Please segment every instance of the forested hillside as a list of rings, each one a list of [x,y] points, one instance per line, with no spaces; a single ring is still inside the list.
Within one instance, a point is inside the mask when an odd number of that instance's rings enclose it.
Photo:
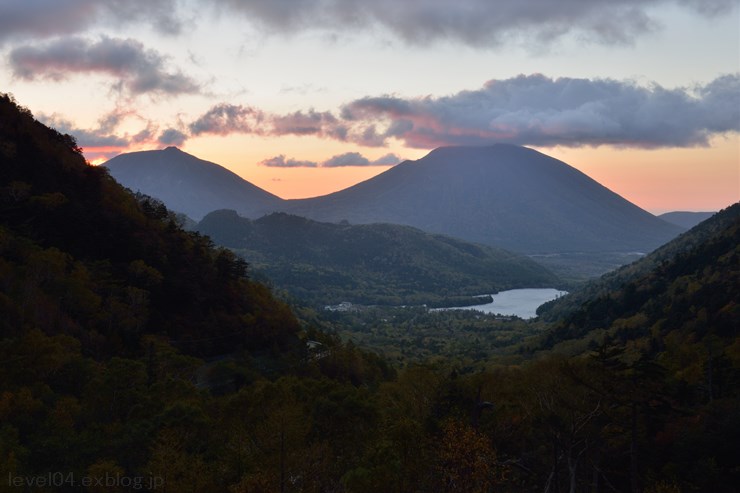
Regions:
[[[297,298],[321,307],[346,301],[364,304],[453,306],[470,300],[473,305],[481,302],[471,297],[519,287],[559,287],[559,279],[543,267],[526,257],[483,245],[473,244],[441,235],[433,235],[411,227],[387,224],[356,225],[323,223],[283,213],[276,213],[253,221],[239,216],[233,211],[222,210],[211,213],[198,224],[197,230],[211,237],[216,243],[233,249],[255,269],[261,271],[278,287],[286,290]]]
[[[36,328],[49,335],[64,334],[76,337],[86,350],[102,355],[138,354],[144,334],[158,334],[173,340],[188,353],[200,355],[220,354],[235,347],[258,349],[295,345],[298,326],[288,307],[274,300],[264,287],[246,280],[246,264],[226,249],[214,249],[209,238],[182,231],[162,203],[145,199],[140,203],[111,178],[104,169],[87,165],[72,137],[51,130],[34,121],[30,113],[16,107],[8,97],[2,97],[0,111],[0,169],[3,294],[2,335],[12,337]]]

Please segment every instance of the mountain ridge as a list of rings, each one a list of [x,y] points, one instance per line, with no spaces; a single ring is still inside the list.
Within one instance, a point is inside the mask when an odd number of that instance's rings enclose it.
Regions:
[[[673,211],[658,215],[659,218],[676,225],[689,229],[712,216],[716,211],[708,212],[710,211]]]
[[[115,179],[134,191],[138,191],[162,200],[171,210],[183,213],[195,220],[200,220],[209,212],[223,208],[231,208],[247,215],[261,215],[276,209],[283,199],[257,186],[218,164],[195,157],[175,147],[168,147],[162,150],[133,152],[117,156],[103,164]]]
[[[252,191],[249,203],[236,207],[211,183],[201,179],[189,186],[191,200],[198,202],[200,196],[216,197],[216,203],[201,205],[194,213],[176,205],[182,196],[172,198],[176,176],[160,180],[158,185],[141,191],[163,200],[171,208],[197,219],[216,209],[232,209],[247,217],[256,218],[267,213],[280,211],[324,222],[348,221],[353,224],[390,223],[412,226],[431,233],[438,233],[526,254],[582,252],[649,252],[685,230],[657,218],[565,163],[528,148],[503,144],[482,147],[441,147],[415,161],[405,161],[374,177],[332,194],[312,198],[284,200],[271,194]],[[112,175],[131,188],[136,181],[119,170],[121,161],[135,160],[146,154],[120,156],[108,162]]]
[[[323,221],[347,220],[352,223],[387,222],[410,225],[430,232],[446,234],[467,240],[525,253],[538,253],[582,251],[651,250],[678,234],[682,230],[656,218],[565,163],[528,148],[504,144],[482,147],[457,146],[437,148],[418,161],[407,161],[376,176],[346,189],[321,197],[288,201],[288,212]],[[385,206],[391,200],[393,207]]]
[[[386,224],[355,225],[319,222],[285,213],[275,213],[253,220],[238,216],[235,211],[222,210],[209,213],[197,226],[196,230],[211,237],[216,243],[233,249],[256,270],[261,271],[278,287],[286,290],[296,297],[319,306],[347,301],[364,304],[404,305],[436,304],[441,306],[480,294],[521,287],[553,287],[563,283],[555,275],[527,257],[487,246],[474,244],[441,235],[431,234],[409,226]]]

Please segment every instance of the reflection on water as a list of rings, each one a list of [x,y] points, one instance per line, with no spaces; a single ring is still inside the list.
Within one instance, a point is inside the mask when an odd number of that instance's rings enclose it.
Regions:
[[[552,288],[529,288],[527,289],[519,289],[504,291],[492,295],[493,299],[493,303],[463,307],[450,307],[442,309],[468,309],[481,311],[485,313],[508,315],[514,315],[524,319],[536,317],[536,309],[545,302],[550,301],[566,294],[568,291],[562,291]]]

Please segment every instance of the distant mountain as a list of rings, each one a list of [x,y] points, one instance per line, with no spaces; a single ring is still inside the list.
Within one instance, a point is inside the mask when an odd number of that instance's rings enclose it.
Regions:
[[[609,190],[579,171],[560,161],[525,147],[501,144],[488,147],[448,147],[436,149],[418,161],[406,161],[373,178],[341,191],[323,197],[288,201],[288,212],[322,221],[360,223],[383,222],[410,225],[423,230],[526,253],[650,251],[678,235],[684,229],[657,218]]]
[[[716,212],[698,212],[676,211],[674,212],[670,212],[659,215],[658,217],[670,223],[689,229],[712,216]]]
[[[429,234],[411,227],[386,224],[357,225],[322,223],[283,213],[272,214],[254,221],[238,216],[235,211],[221,210],[207,215],[197,226],[198,231],[211,237],[216,243],[233,249],[251,264],[253,270],[262,271],[279,287],[302,299],[322,306],[347,301],[366,304],[457,304],[465,297],[520,287],[550,287],[558,285],[559,279],[543,267],[526,257],[487,246],[473,244],[441,235]]]
[[[115,179],[135,192],[140,192],[163,201],[169,209],[183,213],[195,220],[199,220],[212,211],[225,208],[233,209],[246,216],[255,217],[277,210],[282,199],[254,185],[223,167],[214,163],[202,160],[173,147],[169,147],[163,150],[137,152],[119,155],[104,164]]]
[[[569,278],[578,279],[602,274],[654,249],[685,230],[653,216],[566,164],[531,149],[510,145],[495,145],[488,147],[450,147],[436,149],[418,161],[406,161],[377,176],[341,191],[316,198],[283,201],[217,165],[196,158],[174,148],[121,155],[106,163],[113,177],[127,187],[161,199],[169,208],[199,220],[215,209],[233,209],[243,216],[253,218],[275,211],[282,211],[324,222],[348,221],[353,224],[386,223],[408,225],[424,230],[522,253],[536,255],[536,260]]]

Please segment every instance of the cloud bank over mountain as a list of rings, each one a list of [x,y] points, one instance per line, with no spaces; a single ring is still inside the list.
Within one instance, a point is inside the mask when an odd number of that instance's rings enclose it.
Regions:
[[[192,135],[207,133],[222,135],[240,133],[267,136],[310,135],[375,147],[387,145],[389,139],[396,139],[411,147],[430,148],[448,145],[485,145],[498,142],[522,145],[545,146],[559,145],[571,147],[609,145],[644,148],[704,146],[713,135],[740,131],[740,74],[722,76],[703,86],[669,89],[657,85],[641,86],[633,82],[606,79],[552,78],[537,74],[498,80],[490,80],[480,89],[462,91],[449,96],[408,98],[393,96],[371,96],[355,100],[344,105],[339,115],[312,110],[284,115],[271,114],[253,107],[219,103],[189,125]]]
[[[190,138],[208,134],[223,136],[239,134],[267,137],[294,136],[310,136],[350,143],[366,147],[384,147],[393,139],[409,147],[425,149],[453,145],[486,145],[501,143],[535,146],[593,147],[605,145],[644,149],[706,146],[714,136],[740,132],[740,74],[723,75],[709,83],[688,88],[665,88],[655,83],[646,86],[627,80],[571,78],[552,78],[536,74],[488,81],[479,89],[461,91],[450,96],[406,98],[391,95],[366,97],[346,103],[336,114],[329,111],[303,110],[285,114],[276,114],[248,105],[219,103],[188,122],[174,124],[148,140],[166,145],[182,145]],[[317,167],[389,165],[398,163],[397,156],[392,155],[373,161],[353,152],[320,163],[277,156],[260,162],[265,167]],[[129,143],[144,141],[142,135],[115,136],[114,125],[101,125],[99,129],[76,129],[69,123],[47,118],[48,123],[78,136],[81,146],[99,147],[102,142],[114,142],[122,147]],[[157,133],[159,127],[150,122],[149,134]]]

